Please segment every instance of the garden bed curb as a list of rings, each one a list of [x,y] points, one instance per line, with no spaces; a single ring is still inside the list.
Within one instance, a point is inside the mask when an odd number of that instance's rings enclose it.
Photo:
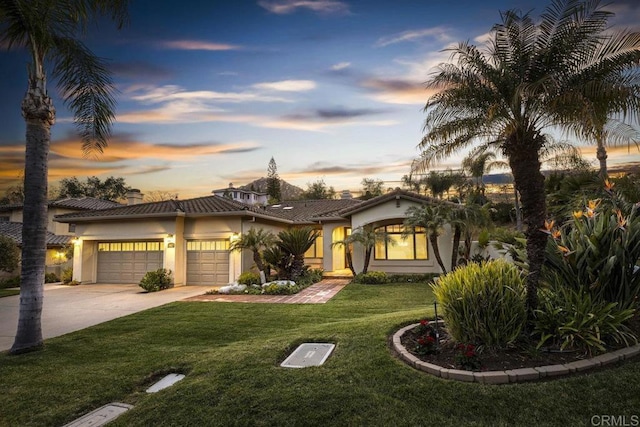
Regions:
[[[422,361],[408,351],[401,343],[401,335],[420,324],[416,323],[404,327],[395,332],[392,338],[393,349],[403,361],[415,368],[440,378],[466,382],[474,382],[486,384],[499,384],[516,383],[543,379],[547,377],[561,376],[578,372],[582,372],[602,366],[608,365],[640,355],[640,344],[613,351],[588,359],[581,360],[565,364],[550,365],[531,368],[523,368],[512,370],[475,372],[446,368],[430,363]]]

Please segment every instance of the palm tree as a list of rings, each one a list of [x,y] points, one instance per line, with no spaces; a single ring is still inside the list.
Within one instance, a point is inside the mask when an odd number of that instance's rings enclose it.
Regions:
[[[526,231],[529,272],[526,279],[528,312],[531,320],[537,304],[537,286],[543,261],[547,236],[542,230],[546,216],[544,178],[541,172],[540,154],[549,141],[541,131],[550,126],[559,126],[578,135],[587,127],[581,115],[585,100],[579,96],[589,86],[590,102],[594,103],[611,98],[614,89],[606,79],[626,73],[636,73],[640,56],[640,34],[611,31],[606,24],[612,14],[601,9],[599,0],[554,0],[545,10],[538,24],[528,13],[509,11],[501,14],[502,22],[494,26],[491,43],[483,50],[466,42],[451,49],[455,63],[441,64],[427,86],[438,91],[426,103],[425,135],[421,143],[423,168],[479,141],[495,142],[508,160],[521,200]]]
[[[468,172],[475,180],[476,188],[480,188],[484,191],[484,182],[483,178],[485,174],[489,173],[493,168],[505,166],[503,162],[496,161],[497,156],[494,152],[483,150],[483,147],[478,147],[478,149],[474,150],[465,157],[462,162],[462,168]]]
[[[463,259],[469,262],[473,235],[479,227],[485,227],[489,225],[491,221],[487,210],[488,204],[482,206],[472,203],[467,203],[452,207],[446,211],[446,220],[451,226],[454,232],[453,239],[451,261],[451,270],[454,270],[458,263],[459,248],[462,237],[464,237],[464,246]]]
[[[347,266],[350,270],[353,276],[357,275],[356,274],[355,269],[353,263],[353,243],[354,241],[350,234],[343,239],[336,241],[331,244],[331,248],[332,247],[344,248]]]
[[[50,142],[50,128],[55,122],[55,109],[47,91],[48,66],[67,107],[71,109],[83,140],[83,150],[88,151],[106,147],[114,114],[113,86],[104,61],[97,57],[79,40],[90,21],[102,15],[108,15],[121,27],[126,20],[128,0],[0,0],[0,42],[11,48],[26,49],[32,62],[28,65],[28,86],[21,108],[26,124],[26,135],[22,255],[20,312],[16,337],[11,350],[13,354],[42,347],[41,319],[45,263],[47,219],[47,160]]]
[[[253,255],[253,260],[260,273],[261,283],[265,283],[266,280],[265,265],[262,258],[261,252],[266,249],[274,245],[277,237],[270,231],[266,231],[261,228],[257,230],[252,227],[246,234],[243,234],[236,240],[231,243],[230,247],[230,251],[235,251],[250,250]]]
[[[438,238],[442,231],[444,226],[447,221],[448,208],[443,205],[424,205],[409,207],[406,212],[406,217],[404,221],[404,225],[406,229],[411,229],[417,227],[424,227],[427,231],[429,242],[430,242],[436,259],[443,273],[447,273],[447,270],[442,259],[439,249]]]
[[[289,276],[291,280],[296,281],[300,276],[304,269],[304,254],[314,243],[320,232],[309,227],[302,228],[295,228],[279,232],[278,237],[277,246],[286,254],[291,254],[291,260]]]
[[[394,244],[394,242],[385,232],[377,231],[375,227],[371,224],[355,228],[349,237],[351,244],[356,244],[362,247],[365,251],[362,274],[367,274],[372,254],[376,244],[381,243]]]

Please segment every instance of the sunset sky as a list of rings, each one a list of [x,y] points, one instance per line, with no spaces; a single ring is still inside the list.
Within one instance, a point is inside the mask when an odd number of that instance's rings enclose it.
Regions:
[[[545,4],[537,0],[460,0],[453,2],[434,0],[363,1],[318,0],[152,1],[132,1],[130,26],[120,31],[106,24],[91,28],[85,43],[98,55],[109,59],[119,93],[116,120],[108,149],[101,155],[84,156],[69,113],[62,103],[51,80],[49,88],[57,109],[57,124],[53,127],[50,160],[50,183],[71,176],[125,177],[127,184],[147,192],[160,190],[179,194],[180,198],[203,196],[232,182],[239,186],[266,175],[269,159],[275,157],[280,177],[301,187],[320,178],[337,190],[357,190],[363,177],[380,179],[395,187],[419,153],[416,147],[422,136],[423,107],[429,93],[423,88],[432,67],[449,59],[445,48],[462,40],[482,44],[493,24],[499,21],[499,11],[516,8],[539,16]],[[16,180],[23,166],[25,125],[19,111],[26,86],[26,52],[1,50],[0,55],[0,192]],[[617,13],[612,25],[626,27],[640,23],[640,0],[614,0],[608,9]],[[637,149],[621,148],[610,152],[610,165],[640,161]],[[464,153],[439,166],[458,168]],[[593,148],[585,151],[588,160],[595,159]]]

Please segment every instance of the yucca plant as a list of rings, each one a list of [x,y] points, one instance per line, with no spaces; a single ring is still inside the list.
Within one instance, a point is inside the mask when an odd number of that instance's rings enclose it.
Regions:
[[[519,269],[515,266],[502,260],[497,260],[480,264],[472,263],[441,277],[432,287],[437,300],[442,309],[442,315],[447,329],[452,338],[459,343],[472,343],[491,348],[503,348],[514,344],[522,333],[526,320],[524,280]]]

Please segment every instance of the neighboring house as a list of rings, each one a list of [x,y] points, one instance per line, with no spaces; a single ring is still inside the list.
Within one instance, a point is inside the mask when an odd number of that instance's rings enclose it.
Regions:
[[[245,189],[235,188],[232,183],[229,183],[229,187],[224,189],[213,190],[212,193],[217,196],[224,197],[236,201],[251,205],[266,205],[268,202],[268,194]]]
[[[74,212],[109,208],[122,205],[109,201],[86,197],[80,198],[69,198],[48,202],[47,237],[46,271],[59,274],[64,267],[71,266],[71,261],[66,259],[63,248],[70,243],[75,233],[74,224],[65,224],[54,221],[54,216]],[[12,204],[10,205],[0,205],[0,234],[8,236],[21,246],[22,238],[23,204]]]
[[[397,190],[365,201],[349,198],[344,199],[291,201],[269,206],[253,206],[216,195],[185,200],[171,200],[59,215],[54,220],[64,224],[75,224],[74,279],[86,283],[137,283],[147,271],[165,267],[173,272],[175,285],[222,285],[235,281],[241,272],[251,270],[253,263],[250,252],[229,252],[230,242],[253,227],[277,232],[291,227],[310,226],[321,231],[316,243],[307,253],[305,259],[308,265],[322,268],[327,272],[346,270],[344,249],[331,244],[345,238],[351,230],[359,226],[372,225],[387,233],[400,243],[399,248],[378,244],[369,269],[391,272],[409,272],[416,273],[439,272],[424,232],[419,230],[403,240],[400,235],[406,210],[411,206],[438,202],[433,199],[403,190]],[[441,252],[446,263],[451,251],[451,236],[448,230],[441,237]],[[363,257],[362,248],[354,248],[354,261],[357,272],[362,269]]]

